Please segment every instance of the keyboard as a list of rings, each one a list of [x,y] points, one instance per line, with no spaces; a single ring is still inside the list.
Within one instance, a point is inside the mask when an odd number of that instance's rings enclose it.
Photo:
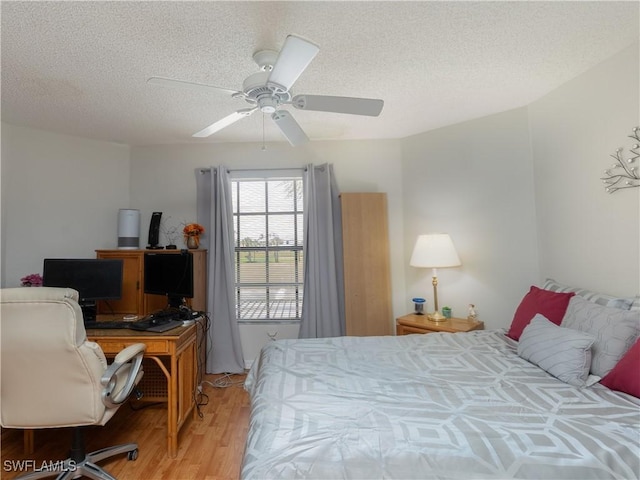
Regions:
[[[84,323],[85,329],[126,329],[130,328],[133,322],[121,321],[85,321]]]
[[[168,322],[149,326],[148,328],[144,329],[144,331],[151,332],[160,333],[168,331],[173,329],[177,327],[183,327],[183,321],[173,320],[166,321]]]
[[[179,311],[171,309],[167,309],[165,310],[157,311],[135,322],[133,322],[129,328],[140,331],[147,331],[159,333],[164,332],[183,325],[182,321],[179,320]]]
[[[186,312],[182,312],[175,309],[168,309],[155,312],[136,321],[84,321],[85,329],[130,329],[140,331],[148,331],[157,333],[161,333],[183,325],[183,316],[187,316]],[[188,312],[188,319],[197,318],[189,312]]]

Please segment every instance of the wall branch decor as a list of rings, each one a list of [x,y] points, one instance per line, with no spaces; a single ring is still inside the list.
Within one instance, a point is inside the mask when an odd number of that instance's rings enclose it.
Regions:
[[[636,141],[629,150],[629,156],[625,160],[623,152],[623,148],[619,147],[611,157],[615,159],[617,163],[614,164],[609,168],[604,171],[605,177],[600,177],[605,185],[605,191],[609,193],[613,193],[621,189],[640,187],[640,176],[636,162],[640,156],[640,127],[635,127],[632,134],[628,137]]]

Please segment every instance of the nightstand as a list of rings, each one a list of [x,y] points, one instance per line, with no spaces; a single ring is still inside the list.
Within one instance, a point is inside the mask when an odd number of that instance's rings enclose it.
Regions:
[[[396,319],[396,335],[403,335],[416,333],[421,334],[439,332],[447,332],[451,333],[462,332],[466,332],[474,330],[484,330],[484,322],[466,319],[452,318],[438,322],[428,320],[426,315],[409,314]]]

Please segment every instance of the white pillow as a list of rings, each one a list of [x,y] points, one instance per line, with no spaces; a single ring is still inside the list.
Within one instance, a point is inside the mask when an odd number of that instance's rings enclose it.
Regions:
[[[581,387],[586,385],[591,363],[591,347],[595,340],[593,335],[566,328],[559,327],[540,314],[536,315],[524,330],[519,340],[517,351],[519,356],[538,366],[560,380],[571,385]]]
[[[614,368],[617,363],[632,346],[640,334],[640,311],[621,309],[601,306],[588,301],[576,295],[570,301],[560,326],[593,335],[596,339],[592,349],[592,357],[591,372],[595,375],[603,377]]]

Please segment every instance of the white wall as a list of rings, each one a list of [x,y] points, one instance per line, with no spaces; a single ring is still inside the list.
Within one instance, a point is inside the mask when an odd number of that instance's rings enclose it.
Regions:
[[[513,313],[523,295],[538,277],[534,195],[528,125],[526,107],[417,135],[403,141],[403,210],[405,230],[404,245],[406,273],[405,311],[412,311],[411,297],[418,296],[427,298],[427,311],[433,311],[433,292],[431,284],[432,270],[408,267],[415,240],[419,234],[445,232],[451,235],[462,263],[461,267],[438,270],[438,293],[439,307],[452,306],[454,316],[466,317],[469,303],[473,303],[486,328],[508,327],[513,317]]]
[[[128,207],[130,166],[129,159],[129,147],[112,143],[89,140],[6,124],[2,124],[1,180],[2,184],[2,269],[1,283],[3,287],[19,286],[21,277],[31,273],[42,273],[42,260],[47,257],[95,258],[94,249],[112,247],[117,240],[117,209]]]
[[[333,163],[339,189],[344,192],[387,192],[388,198],[394,316],[405,314],[403,235],[401,151],[399,140],[383,141],[315,142],[294,149],[286,143],[267,144],[266,152],[261,150],[261,144],[213,144],[148,147],[133,147],[131,154],[131,206],[142,211],[142,225],[148,225],[152,211],[163,211],[163,217],[169,217],[177,223],[195,221],[196,215],[195,170],[214,165],[224,165],[230,169],[302,167],[310,163],[316,164]],[[269,339],[268,334],[277,333],[277,338],[296,338],[298,333],[298,327],[289,325],[242,325],[241,336],[246,363],[250,364],[261,348]]]
[[[605,170],[616,161],[610,157],[621,146],[627,154],[634,141],[628,137],[635,126],[640,126],[639,69],[639,50],[636,44],[562,86],[529,106],[535,178],[541,277],[550,277],[562,282],[616,295],[636,295],[640,293],[640,188],[619,191],[612,194],[606,193],[600,178]]]
[[[627,137],[635,126],[640,126],[639,71],[639,53],[637,43],[526,107],[417,135],[403,140],[404,252],[407,266],[417,234],[443,231],[451,234],[463,263],[461,268],[439,269],[439,304],[453,306],[454,315],[465,316],[467,303],[475,303],[481,318],[489,328],[507,327],[520,300],[531,284],[540,285],[547,276],[568,284],[622,296],[638,295],[640,291],[640,188],[606,194],[599,176],[615,161],[609,157],[620,145],[627,150],[634,143]],[[433,309],[431,273],[406,266],[406,310],[410,312],[412,296],[425,296]]]
[[[620,295],[640,294],[640,188],[606,195],[599,180],[600,173],[613,162],[609,157],[619,146],[629,147],[628,133],[640,123],[638,89],[638,49],[637,44],[528,106],[395,141],[314,142],[298,149],[285,144],[268,144],[264,153],[258,144],[217,144],[129,147],[2,124],[2,260],[2,287],[18,285],[20,276],[41,271],[42,259],[49,256],[93,256],[96,248],[115,248],[117,240],[117,212],[119,208],[141,208],[141,245],[145,244],[151,212],[160,211],[175,224],[196,219],[195,169],[220,164],[233,168],[269,168],[333,162],[341,191],[379,191],[388,193],[394,317],[412,311],[411,297],[418,295],[431,298],[430,273],[407,266],[417,234],[443,230],[451,233],[463,263],[461,268],[440,269],[439,305],[450,304],[457,316],[465,316],[467,303],[475,303],[488,328],[508,326],[514,310],[528,286],[551,276],[559,281]],[[245,357],[250,360],[275,329],[279,338],[297,336],[297,327],[242,328]]]

